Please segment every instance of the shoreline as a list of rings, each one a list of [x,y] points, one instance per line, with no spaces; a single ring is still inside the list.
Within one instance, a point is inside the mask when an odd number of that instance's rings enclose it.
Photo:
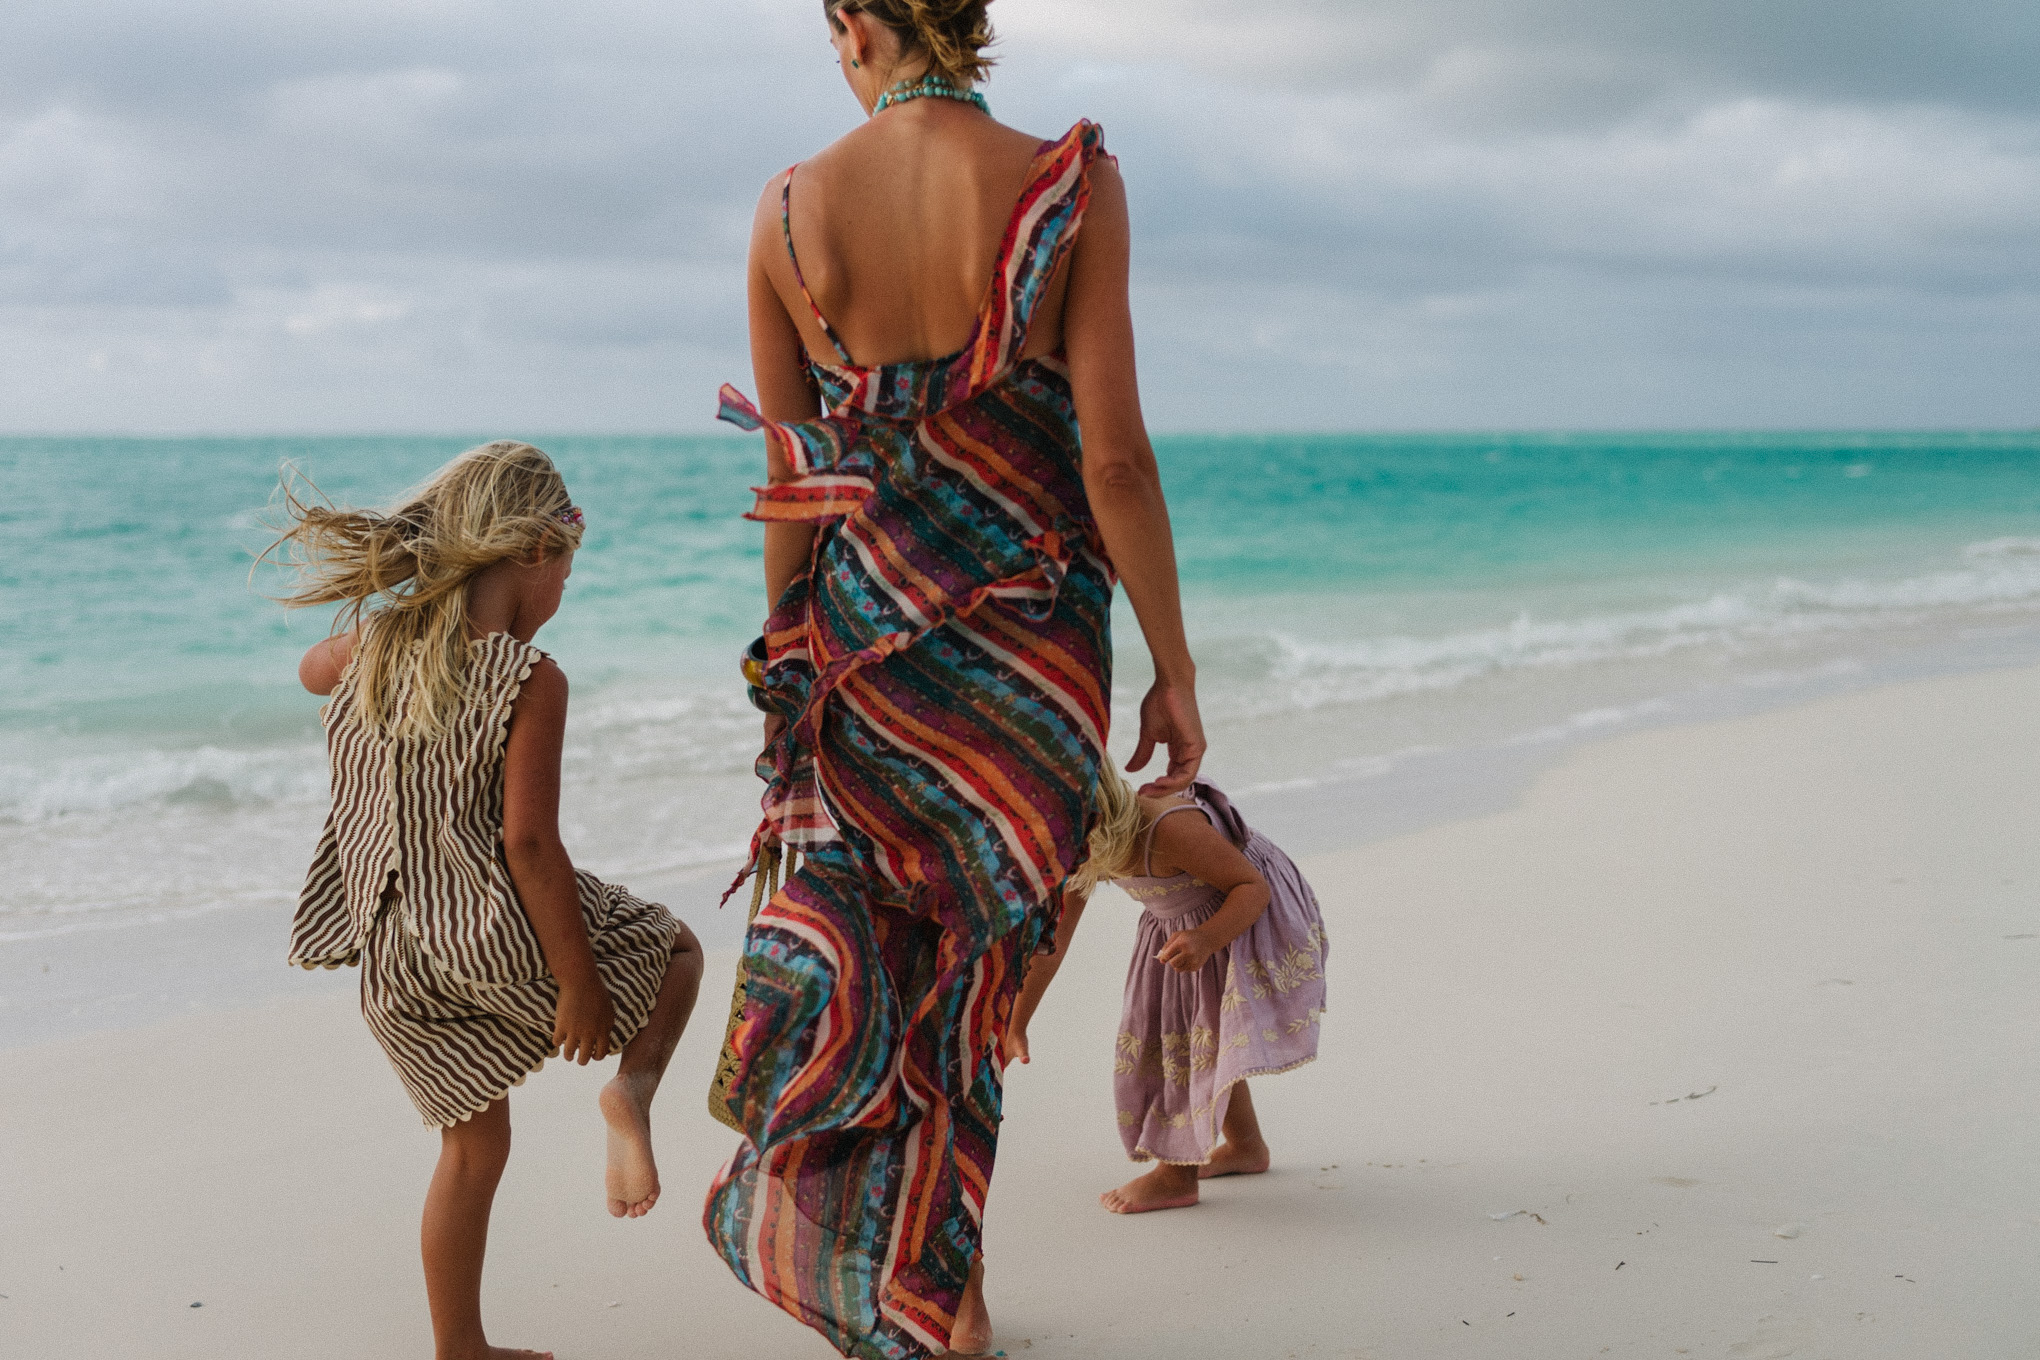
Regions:
[[[1298,857],[1344,852],[1514,807],[1539,779],[1591,747],[1641,732],[1699,727],[1937,678],[2022,669],[2036,664],[2040,633],[2024,625],[2001,630],[1978,630],[1943,645],[1909,650],[1871,665],[1831,666],[1771,678],[1767,684],[1713,682],[1617,710],[1595,710],[1547,728],[1484,743],[1409,751],[1383,761],[1369,773],[1229,790],[1247,817]],[[140,923],[85,923],[57,933],[0,941],[0,1053],[109,1030],[137,1028],[185,1014],[218,1014],[355,988],[353,972],[307,974],[282,963],[295,889],[287,902],[191,910]],[[650,900],[662,901],[689,922],[706,947],[738,948],[745,925],[742,900],[714,905],[739,864],[734,858],[618,881]]]
[[[1012,1071],[986,1245],[998,1349],[1072,1360],[1142,1360],[1208,1354],[1566,1360],[1585,1354],[2013,1360],[2040,1349],[2040,1307],[2024,1284],[2040,1240],[2040,1186],[2023,1153],[2040,1110],[2040,843],[2040,666],[1894,684],[1712,723],[1648,728],[1570,749],[1506,807],[1302,860],[1328,917],[1332,990],[1319,1062],[1254,1088],[1277,1165],[1267,1176],[1207,1183],[1199,1208],[1122,1219],[1096,1208],[1095,1194],[1132,1177],[1110,1120],[1111,1040],[1136,912],[1109,897],[1091,912],[1033,1028],[1034,1063]],[[327,996],[0,1051],[0,1216],[0,1351],[230,1360],[424,1352],[415,1216],[435,1150],[345,996]],[[519,1142],[498,1204],[486,1298],[495,1340],[583,1358],[663,1354],[681,1337],[703,1359],[829,1353],[803,1329],[736,1285],[702,1241],[694,1206],[732,1139],[703,1109],[734,955],[718,948],[655,1118],[667,1196],[648,1219],[618,1223],[600,1211],[599,1069],[548,1067],[513,1099]],[[120,1211],[79,1211],[81,1185]]]

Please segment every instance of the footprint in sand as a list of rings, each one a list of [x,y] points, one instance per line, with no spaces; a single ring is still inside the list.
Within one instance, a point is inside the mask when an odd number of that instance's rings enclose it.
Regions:
[[[1740,1360],[1786,1360],[1793,1356],[1810,1354],[1816,1344],[1815,1330],[1811,1321],[1776,1322],[1770,1319],[1760,1319],[1758,1327],[1750,1339],[1730,1345],[1727,1354]]]

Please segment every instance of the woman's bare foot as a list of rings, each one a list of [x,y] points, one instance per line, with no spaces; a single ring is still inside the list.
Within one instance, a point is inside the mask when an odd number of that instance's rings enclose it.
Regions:
[[[1193,1206],[1198,1203],[1198,1167],[1163,1164],[1152,1171],[1100,1196],[1100,1203],[1113,1213],[1130,1214]]]
[[[981,1255],[971,1269],[951,1334],[949,1355],[959,1357],[984,1356],[990,1353],[994,1333],[983,1296],[984,1264]]]
[[[1248,1175],[1264,1173],[1269,1169],[1271,1159],[1267,1145],[1263,1142],[1237,1144],[1228,1138],[1214,1150],[1209,1161],[1198,1168],[1199,1180],[1234,1175]]]
[[[607,1167],[605,1182],[609,1213],[616,1217],[640,1217],[654,1208],[661,1190],[650,1138],[649,1099],[657,1079],[655,1074],[649,1083],[633,1075],[619,1075],[604,1086],[599,1097],[599,1106],[607,1126]]]
[[[441,1355],[438,1360],[517,1360],[555,1360],[554,1353],[549,1351],[542,1352],[522,1348],[486,1346],[470,1351],[457,1351]]]

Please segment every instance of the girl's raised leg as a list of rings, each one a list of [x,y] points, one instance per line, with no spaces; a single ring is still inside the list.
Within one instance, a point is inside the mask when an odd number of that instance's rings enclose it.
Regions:
[[[678,926],[673,952],[657,1001],[643,1026],[622,1051],[618,1073],[602,1090],[598,1103],[608,1128],[608,1160],[605,1185],[610,1215],[618,1217],[638,1217],[650,1211],[661,1194],[651,1142],[650,1109],[658,1087],[695,1004],[703,969],[702,953],[696,937],[684,924]]]
[[[442,1129],[442,1150],[428,1191],[421,1229],[421,1245],[437,1360],[551,1360],[551,1353],[489,1346],[481,1320],[480,1289],[493,1198],[509,1153],[511,1134],[508,1099],[499,1099],[469,1119]]]
[[[1236,1175],[1264,1173],[1270,1166],[1269,1149],[1263,1138],[1246,1082],[1241,1080],[1232,1089],[1225,1118],[1222,1126],[1223,1140],[1206,1163],[1198,1169],[1199,1179]]]

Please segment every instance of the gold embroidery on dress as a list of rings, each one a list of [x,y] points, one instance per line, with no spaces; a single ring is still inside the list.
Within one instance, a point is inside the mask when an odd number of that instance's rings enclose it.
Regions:
[[[1309,1009],[1302,1018],[1289,1022],[1287,1030],[1291,1035],[1299,1033],[1318,1023],[1321,1017],[1325,1012],[1325,1008],[1320,1006]]]
[[[1307,981],[1322,981],[1323,976],[1320,964],[1322,951],[1314,939],[1312,947],[1297,946],[1270,964],[1254,959],[1247,960],[1248,973],[1255,979],[1253,994],[1256,999],[1265,999],[1273,993],[1285,995]],[[1321,933],[1313,926],[1312,935],[1321,938]]]

